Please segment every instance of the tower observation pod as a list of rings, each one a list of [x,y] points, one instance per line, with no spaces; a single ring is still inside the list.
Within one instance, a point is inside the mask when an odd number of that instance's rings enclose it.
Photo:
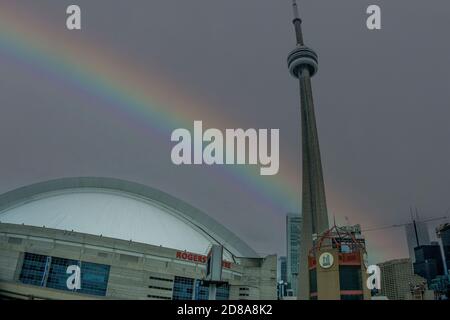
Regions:
[[[308,260],[310,250],[314,248],[314,244],[313,237],[316,238],[329,229],[328,217],[323,176],[318,136],[315,118],[311,79],[318,71],[318,56],[313,50],[304,44],[302,29],[302,20],[300,19],[297,2],[293,0],[292,4],[294,15],[293,24],[295,28],[296,40],[296,48],[290,52],[287,59],[288,68],[291,75],[299,81],[301,106],[301,130],[302,152],[302,208],[303,222],[300,240],[300,246],[298,296],[299,299],[311,299],[310,286],[310,281],[317,282],[317,279],[310,279],[309,275]],[[311,283],[313,287],[316,283]]]

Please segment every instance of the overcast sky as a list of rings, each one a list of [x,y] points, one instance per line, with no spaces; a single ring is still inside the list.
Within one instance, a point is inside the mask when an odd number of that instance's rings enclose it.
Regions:
[[[138,182],[163,190],[194,205],[225,225],[261,253],[285,253],[285,213],[300,210],[300,123],[298,83],[290,77],[286,65],[286,56],[295,43],[290,0],[190,0],[186,1],[146,0],[80,0],[62,1],[0,0],[0,11],[18,14],[10,33],[19,32],[20,22],[38,42],[50,35],[27,29],[26,15],[61,33],[67,32],[67,38],[59,38],[56,48],[70,48],[71,40],[90,50],[87,56],[104,55],[120,62],[116,67],[147,74],[153,79],[160,77],[174,90],[187,93],[195,101],[207,102],[202,114],[191,112],[187,103],[185,121],[203,120],[220,128],[276,128],[280,129],[280,172],[278,177],[256,177],[253,184],[242,184],[226,171],[204,166],[176,167],[170,162],[171,134],[151,135],[151,121],[145,119],[125,120],[125,116],[111,116],[110,102],[92,92],[82,92],[69,81],[58,81],[38,62],[28,63],[13,56],[6,45],[0,46],[0,193],[39,181],[68,176],[109,176]],[[450,207],[450,58],[450,3],[446,0],[399,0],[395,1],[343,0],[302,0],[300,5],[306,43],[318,52],[320,72],[312,79],[330,217],[342,223],[362,224],[362,229],[408,222],[410,206],[417,206],[423,219],[443,216]],[[366,233],[371,260],[375,262],[407,256],[405,235],[402,228]],[[79,4],[82,10],[82,31],[75,34],[65,30],[65,9],[70,4]],[[366,9],[372,3],[382,7],[382,31],[369,31],[366,27]],[[280,197],[261,192],[259,185],[277,186],[280,182],[299,198],[283,202]],[[3,36],[10,31],[2,25]]]

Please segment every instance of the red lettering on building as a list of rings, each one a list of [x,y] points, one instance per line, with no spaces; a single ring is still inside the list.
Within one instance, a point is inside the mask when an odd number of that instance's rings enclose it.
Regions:
[[[177,259],[190,261],[197,262],[204,264],[206,264],[207,260],[207,256],[181,251],[177,251],[176,253],[176,257]],[[229,269],[231,268],[231,262],[227,261],[223,261],[222,264],[223,267]]]

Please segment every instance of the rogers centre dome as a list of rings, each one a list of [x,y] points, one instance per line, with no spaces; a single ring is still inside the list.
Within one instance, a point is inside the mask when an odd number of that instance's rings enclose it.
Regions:
[[[85,177],[81,178],[65,178],[34,184],[8,192],[0,196],[0,223],[19,224],[78,232],[159,246],[201,254],[206,254],[211,244],[220,244],[224,246],[224,259],[232,262],[234,257],[258,257],[257,253],[230,231],[201,211],[168,194],[150,187],[127,181],[109,178]]]

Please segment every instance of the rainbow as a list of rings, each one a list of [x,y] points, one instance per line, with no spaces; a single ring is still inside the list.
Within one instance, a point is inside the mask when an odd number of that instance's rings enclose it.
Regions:
[[[43,74],[57,86],[62,84],[81,95],[93,96],[101,100],[107,108],[103,113],[117,118],[126,123],[134,130],[141,130],[146,133],[161,136],[161,141],[168,140],[173,129],[181,127],[190,128],[194,120],[202,120],[208,127],[225,128],[236,128],[236,122],[224,113],[212,114],[210,110],[227,110],[212,107],[210,103],[192,95],[169,79],[155,66],[151,66],[151,72],[129,60],[88,41],[69,36],[65,27],[55,28],[19,6],[16,2],[0,3],[0,56],[24,68],[29,72]],[[276,176],[260,177],[258,167],[238,165],[230,166],[215,166],[214,172],[223,182],[239,188],[258,202],[271,207],[277,214],[282,215],[299,210],[300,196],[298,192],[300,183],[299,164],[288,160],[280,162],[280,171]],[[374,215],[358,211],[350,201],[345,201],[337,191],[327,189],[328,195],[332,202],[345,210],[342,215],[351,213],[360,220],[353,222],[369,226],[378,224]],[[393,253],[397,250],[380,234],[367,237],[370,243],[371,238],[377,242],[375,251]]]
[[[129,123],[131,127],[160,135],[165,139],[169,139],[172,130],[181,127],[190,128],[194,120],[201,120],[210,127],[227,128],[234,128],[237,124],[225,114],[211,114],[211,105],[199,99],[193,97],[169,81],[162,72],[156,70],[150,74],[141,72],[143,69],[126,59],[121,59],[110,52],[96,45],[79,40],[78,37],[70,37],[70,33],[63,26],[59,29],[50,26],[16,5],[1,3],[0,8],[0,53],[12,61],[26,67],[27,71],[43,73],[57,85],[63,83],[83,94],[95,96],[105,102],[108,107],[107,113]],[[280,169],[280,173],[273,177],[260,177],[257,169],[251,166],[235,165],[233,166],[217,166],[215,172],[230,183],[238,185],[257,199],[266,203],[284,215],[288,211],[297,210],[299,200],[298,189],[298,169],[289,170]]]

